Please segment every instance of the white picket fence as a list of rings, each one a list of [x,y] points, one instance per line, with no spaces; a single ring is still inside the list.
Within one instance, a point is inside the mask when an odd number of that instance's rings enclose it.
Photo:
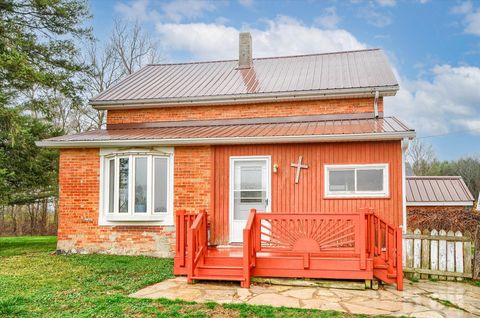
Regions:
[[[470,233],[465,233],[465,235],[458,231],[457,232],[441,230],[440,231],[434,230],[430,231],[426,230],[422,233],[418,228],[412,234],[411,230],[404,235],[403,244],[403,264],[405,276],[425,279],[429,278],[443,280],[447,279],[452,280],[456,279],[460,280],[464,278],[472,278],[472,239]]]

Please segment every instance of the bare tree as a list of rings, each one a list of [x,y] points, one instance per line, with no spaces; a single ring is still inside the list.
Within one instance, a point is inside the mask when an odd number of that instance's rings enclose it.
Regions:
[[[407,160],[411,165],[413,171],[415,175],[428,175],[432,173],[431,171],[433,164],[437,161],[436,154],[433,148],[430,144],[423,143],[420,139],[414,139],[410,144],[408,148],[407,155]]]
[[[107,89],[123,77],[132,73],[148,63],[154,63],[160,61],[159,44],[148,35],[138,21],[131,23],[125,20],[115,19],[113,29],[110,37],[104,45],[94,42],[87,48],[84,57],[84,63],[89,65],[89,70],[84,75],[83,81],[85,88],[85,101]],[[101,111],[97,111],[85,104],[82,108],[82,114],[92,123],[90,128],[101,128],[105,121],[105,112]]]
[[[119,59],[122,69],[124,75],[130,74],[146,64],[158,62],[160,59],[158,43],[152,40],[152,39],[144,30],[142,26],[137,20],[132,24],[126,24],[123,20],[115,19],[113,30],[110,41],[111,42],[111,46],[115,53],[115,57]]]

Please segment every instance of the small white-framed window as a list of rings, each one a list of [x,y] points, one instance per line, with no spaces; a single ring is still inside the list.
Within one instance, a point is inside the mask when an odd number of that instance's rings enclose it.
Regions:
[[[173,224],[173,152],[133,151],[117,152],[111,151],[101,155],[102,172],[101,179],[101,208],[102,212],[100,222],[107,225],[111,222],[136,222],[140,221],[158,223],[169,225]]]
[[[348,198],[357,197],[388,197],[389,193],[389,179],[388,164],[361,164],[357,165],[325,165],[325,197],[344,197]]]

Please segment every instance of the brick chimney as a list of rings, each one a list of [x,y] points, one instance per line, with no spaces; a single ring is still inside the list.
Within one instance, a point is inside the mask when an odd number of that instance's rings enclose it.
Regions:
[[[252,41],[251,34],[248,32],[241,32],[239,35],[239,68],[250,68],[252,65]]]

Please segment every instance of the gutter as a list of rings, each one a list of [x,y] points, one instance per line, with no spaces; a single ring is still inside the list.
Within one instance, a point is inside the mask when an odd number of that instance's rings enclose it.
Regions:
[[[389,86],[363,88],[341,89],[332,89],[290,92],[282,92],[251,94],[242,94],[215,96],[209,96],[174,98],[135,99],[129,100],[90,100],[89,104],[98,110],[127,109],[161,107],[190,106],[201,106],[222,105],[241,104],[273,102],[304,100],[330,99],[335,98],[364,97],[374,97],[376,93],[382,96],[394,96],[399,88],[398,84]]]
[[[407,131],[405,132],[369,133],[365,134],[343,134],[321,135],[276,136],[250,137],[230,137],[196,138],[178,138],[162,139],[106,140],[100,140],[94,141],[90,140],[76,141],[57,141],[47,140],[35,142],[38,147],[63,148],[88,148],[111,147],[156,146],[209,145],[242,144],[296,143],[329,142],[352,141],[400,140],[415,137],[415,131]]]
[[[421,206],[472,206],[474,205],[473,201],[457,201],[453,202],[408,202],[407,205],[408,207]]]

